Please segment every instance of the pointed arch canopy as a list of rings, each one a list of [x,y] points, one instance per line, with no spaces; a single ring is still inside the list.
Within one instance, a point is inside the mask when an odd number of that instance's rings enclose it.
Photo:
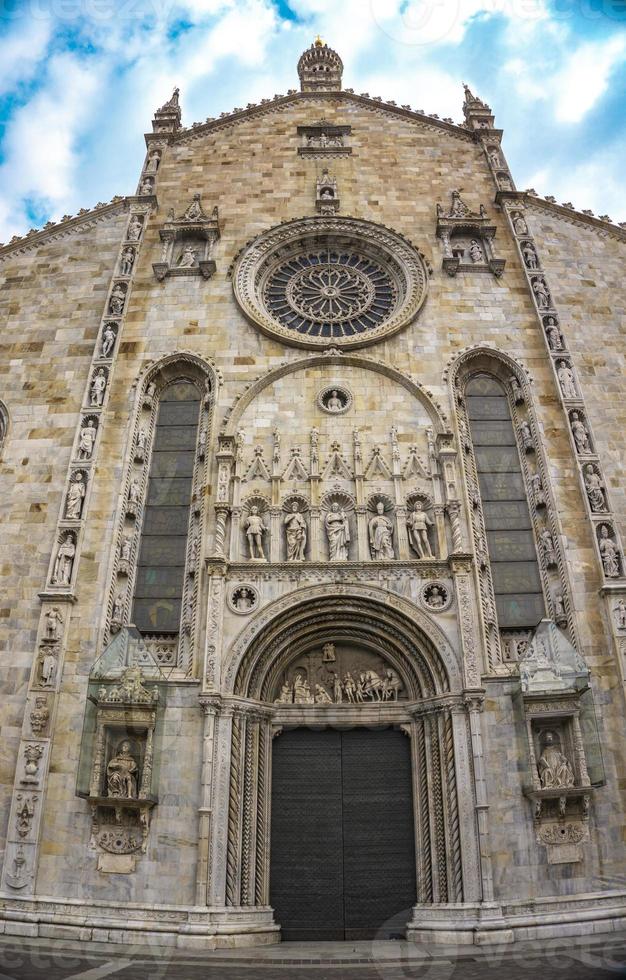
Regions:
[[[338,584],[303,588],[275,601],[255,616],[234,642],[227,660],[225,683],[225,693],[261,701],[270,700],[281,675],[302,652],[328,641],[348,641],[380,654],[401,677],[409,700],[414,701],[460,691],[462,687],[461,669],[454,651],[442,631],[429,617],[404,598],[376,587]]]

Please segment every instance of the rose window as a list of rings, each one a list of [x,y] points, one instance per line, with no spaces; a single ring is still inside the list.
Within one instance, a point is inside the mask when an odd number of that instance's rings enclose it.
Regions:
[[[387,229],[360,220],[333,216],[289,222],[257,238],[238,256],[233,273],[235,296],[246,315],[266,333],[295,345],[315,348],[327,346],[356,347],[394,332],[406,325],[421,307],[426,295],[427,272],[423,258],[406,240]]]

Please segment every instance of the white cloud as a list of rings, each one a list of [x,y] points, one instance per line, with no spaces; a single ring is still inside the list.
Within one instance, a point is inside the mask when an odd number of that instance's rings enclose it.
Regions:
[[[50,18],[37,19],[33,18],[20,23],[16,29],[4,36],[0,49],[0,95],[11,91],[19,84],[27,83],[33,78],[49,44],[52,33],[52,23]]]
[[[550,195],[555,196],[558,202],[571,202],[577,210],[590,209],[598,215],[606,213],[615,221],[626,221],[626,203],[623,192],[623,161],[626,154],[626,141],[608,153],[604,151],[593,156],[578,164],[574,163],[566,168],[547,166],[531,174],[522,186],[533,187],[541,196]]]
[[[572,123],[579,122],[607,90],[611,73],[616,66],[624,60],[626,52],[626,35],[622,34],[603,41],[585,43],[570,55],[562,69],[554,76],[549,85],[555,105],[555,117],[559,122]]]

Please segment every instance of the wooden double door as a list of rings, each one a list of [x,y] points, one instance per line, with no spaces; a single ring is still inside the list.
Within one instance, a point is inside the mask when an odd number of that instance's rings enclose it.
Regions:
[[[416,897],[415,847],[410,739],[397,729],[312,730],[301,728],[281,733],[273,742],[271,836],[270,899],[284,940],[339,940],[402,937]]]

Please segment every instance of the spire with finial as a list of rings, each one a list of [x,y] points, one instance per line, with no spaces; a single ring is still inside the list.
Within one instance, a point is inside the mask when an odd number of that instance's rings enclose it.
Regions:
[[[155,113],[153,120],[153,132],[158,133],[176,132],[180,127],[181,123],[181,110],[179,102],[180,89],[175,86],[172,96]]]
[[[469,127],[474,130],[479,129],[489,129],[493,128],[494,122],[494,118],[488,105],[472,93],[467,83],[463,82],[464,94],[464,101],[463,110],[466,122]]]
[[[306,49],[300,58],[298,64],[298,71],[302,92],[321,91],[340,91],[342,86],[343,63],[339,55],[322,40],[319,34],[310,48]]]

